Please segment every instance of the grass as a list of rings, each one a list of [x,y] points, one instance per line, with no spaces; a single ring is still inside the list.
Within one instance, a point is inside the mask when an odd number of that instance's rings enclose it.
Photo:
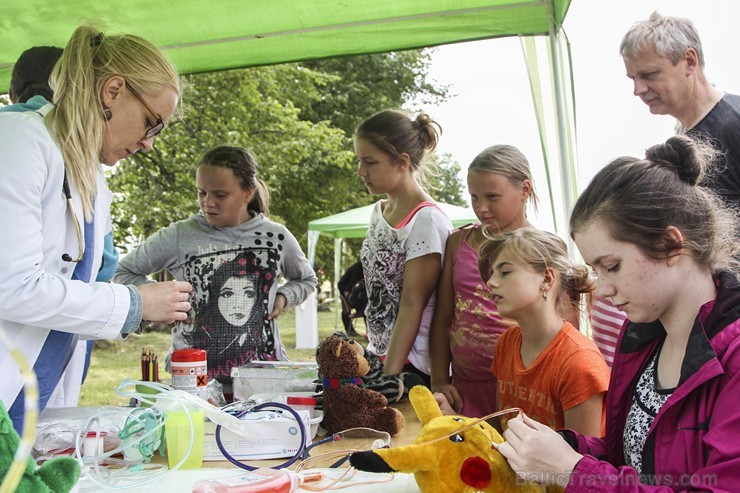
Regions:
[[[105,341],[97,341],[92,355],[91,364],[86,381],[82,387],[79,403],[80,406],[119,405],[128,405],[127,399],[117,395],[115,389],[123,379],[141,379],[140,360],[142,347],[152,347],[155,353],[163,360],[168,350],[171,338],[170,332],[146,331],[140,335],[132,335],[127,340]],[[296,331],[294,310],[286,310],[280,317],[278,321],[281,337],[291,360],[298,361],[314,361],[315,349],[295,349]],[[320,311],[318,315],[319,341],[335,332],[335,311]],[[162,360],[160,364],[160,378],[166,378],[170,375],[164,372],[164,364]],[[356,327],[362,334],[365,330],[361,322],[355,322]],[[340,328],[342,323],[339,319]]]

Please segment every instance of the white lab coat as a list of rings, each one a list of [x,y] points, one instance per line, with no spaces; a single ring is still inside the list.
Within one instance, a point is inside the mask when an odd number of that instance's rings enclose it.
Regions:
[[[77,343],[68,364],[47,403],[45,408],[58,408],[77,407],[81,390],[82,377],[84,373],[87,353],[87,339],[80,339]]]
[[[70,280],[76,264],[61,260],[64,253],[77,257],[78,241],[62,188],[64,169],[61,153],[48,132],[41,117],[52,108],[48,105],[37,112],[17,113],[0,113],[0,227],[3,237],[0,243],[0,328],[33,366],[51,329],[78,334],[87,338],[115,339],[120,333],[130,309],[130,294],[126,286],[103,283],[89,283]],[[0,373],[4,380],[0,390],[0,398],[8,409],[22,388],[22,380],[17,366],[9,354],[8,348],[0,346]],[[98,177],[98,194],[95,201],[95,252],[103,252],[103,238],[109,226],[109,208],[112,196],[105,183],[102,168]],[[73,205],[84,238],[84,215],[74,183],[70,182]],[[96,254],[91,273],[93,279],[100,266],[100,255]]]

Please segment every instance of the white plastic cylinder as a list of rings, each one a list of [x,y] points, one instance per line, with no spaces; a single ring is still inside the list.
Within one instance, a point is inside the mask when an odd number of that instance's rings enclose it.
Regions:
[[[99,456],[103,454],[104,450],[104,436],[108,433],[102,432],[89,431],[82,441],[82,456],[89,457]]]
[[[199,395],[199,391],[207,385],[207,354],[205,350],[199,349],[180,349],[172,352],[171,363],[172,385],[175,389],[186,391],[194,395]]]

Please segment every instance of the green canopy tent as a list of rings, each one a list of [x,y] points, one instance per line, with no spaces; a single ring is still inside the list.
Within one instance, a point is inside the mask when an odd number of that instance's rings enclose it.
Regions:
[[[308,222],[308,248],[309,260],[313,261],[316,243],[320,234],[339,240],[346,238],[365,238],[369,221],[374,204],[356,208]],[[455,228],[477,220],[472,209],[444,203],[437,203],[438,207],[449,217]]]
[[[308,258],[313,266],[315,255],[315,251],[319,236],[323,235],[334,239],[334,269],[335,273],[334,286],[337,286],[342,270],[342,252],[343,240],[347,238],[365,238],[374,203],[363,207],[356,208],[309,222],[308,227]],[[313,298],[298,308],[297,316],[301,321],[302,330],[296,332],[296,347],[315,347],[318,342],[318,336],[316,314],[316,304]],[[475,214],[472,209],[444,203],[437,203],[438,207],[449,217],[454,227],[459,227],[477,220]],[[340,300],[336,298],[335,323],[338,327],[339,314],[341,309]]]
[[[572,0],[374,0],[211,0],[121,0],[114,2],[85,0],[4,0],[0,20],[0,92],[7,92],[12,66],[20,54],[29,47],[40,45],[64,46],[73,30],[85,19],[95,19],[106,32],[126,32],[140,35],[162,48],[183,74],[198,73],[311,59],[408,49],[507,36],[520,36],[528,70],[552,204],[561,202],[561,211],[550,205],[557,232],[567,239],[565,227],[576,194],[574,140],[572,110],[572,83],[563,63],[561,27]],[[544,107],[534,36],[546,37],[554,106],[549,112]],[[553,185],[548,158],[549,143],[546,134],[547,122],[553,122],[557,145],[559,189]]]
[[[480,39],[517,35],[545,35],[553,33],[561,26],[571,0],[378,0],[211,0],[119,0],[113,3],[94,0],[4,0],[0,20],[0,92],[6,92],[13,64],[22,51],[34,45],[65,45],[72,31],[84,19],[96,19],[106,24],[105,31],[136,33],[162,47],[183,73],[198,73],[292,61],[415,48]]]

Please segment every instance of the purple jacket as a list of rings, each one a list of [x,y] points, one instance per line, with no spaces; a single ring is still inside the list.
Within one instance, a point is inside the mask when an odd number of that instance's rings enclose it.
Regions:
[[[626,323],[619,337],[606,404],[606,438],[587,437],[567,430],[562,434],[579,453],[586,454],[573,471],[566,492],[661,492],[684,491],[740,492],[740,284],[735,276],[725,272],[718,276],[718,296],[715,300],[704,305],[692,328],[678,386],[662,407],[648,433],[644,449],[642,477],[634,469],[625,465],[623,450],[623,433],[636,382],[666,333],[659,321],[647,324]]]

